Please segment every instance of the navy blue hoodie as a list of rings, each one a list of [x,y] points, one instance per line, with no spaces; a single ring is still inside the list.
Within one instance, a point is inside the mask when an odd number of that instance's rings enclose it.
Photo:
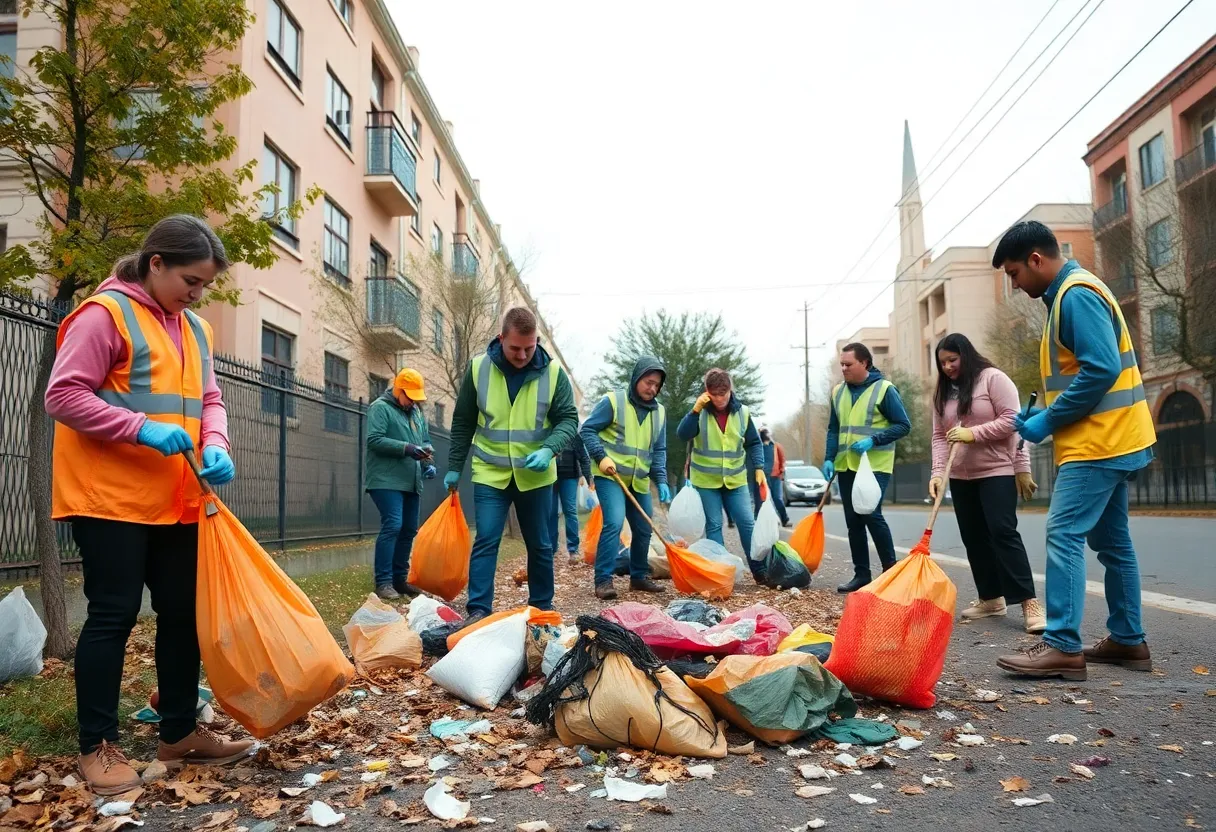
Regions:
[[[911,429],[910,421],[897,389],[892,385],[878,406],[878,411],[891,423],[886,429],[872,436],[875,447],[890,444],[908,435]],[[834,462],[838,451],[840,425],[833,401],[830,410],[830,419],[826,439],[825,460]],[[863,392],[884,377],[877,368],[872,367],[865,381],[858,385],[847,384],[851,400],[854,404]]]
[[[609,398],[602,398],[578,432],[590,456],[598,464],[606,455],[598,433],[613,424],[613,409]],[[665,378],[665,369],[659,360],[652,356],[642,356],[636,361],[631,377],[628,398],[631,407],[626,409],[633,412],[640,424],[648,414],[658,409],[658,400],[644,401],[636,392],[637,384],[645,374],[656,371],[662,374],[659,391]],[[653,435],[650,477],[656,483],[667,483],[667,453],[666,430]]]

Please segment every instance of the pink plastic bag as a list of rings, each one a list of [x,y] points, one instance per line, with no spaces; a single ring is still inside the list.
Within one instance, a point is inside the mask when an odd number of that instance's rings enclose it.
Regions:
[[[698,654],[722,656],[739,654],[765,656],[775,653],[778,645],[793,629],[789,621],[777,610],[760,604],[748,607],[729,616],[716,626],[700,631],[686,623],[676,621],[654,606],[631,602],[627,602],[602,610],[601,616],[636,633],[659,658],[667,658],[689,654]]]

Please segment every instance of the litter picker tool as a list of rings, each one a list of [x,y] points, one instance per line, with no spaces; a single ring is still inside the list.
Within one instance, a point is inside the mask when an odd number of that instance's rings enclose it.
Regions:
[[[960,444],[952,442],[942,478],[942,484],[934,501],[927,526],[918,544],[910,550],[910,555],[922,554],[926,556],[930,554],[929,546],[933,528],[943,499],[949,483],[949,474]]]
[[[1032,391],[1026,406],[1022,414],[1024,419],[1028,418],[1037,400],[1037,391]],[[1016,451],[1021,452],[1024,447],[1026,441],[1024,438],[1019,440]]]

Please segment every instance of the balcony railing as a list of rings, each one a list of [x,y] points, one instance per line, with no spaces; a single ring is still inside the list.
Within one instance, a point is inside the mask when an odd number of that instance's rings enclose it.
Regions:
[[[410,291],[402,276],[370,275],[366,279],[366,307],[368,324],[374,328],[383,328],[397,334],[403,344],[410,343],[417,345],[421,336],[421,323],[419,301],[416,295]]]
[[[479,269],[479,260],[475,249],[470,242],[467,234],[456,232],[453,247],[453,271],[456,275],[466,277],[476,277]]]
[[[1099,231],[1126,217],[1128,212],[1127,197],[1122,195],[1116,197],[1104,205],[1095,210],[1093,217],[1093,227],[1095,231]]]
[[[1203,142],[1175,161],[1175,167],[1176,181],[1179,188],[1184,187],[1200,177],[1200,176],[1216,167],[1216,142]]]
[[[386,208],[398,216],[412,215],[417,211],[416,172],[416,159],[407,144],[402,126],[395,114],[389,111],[372,111],[368,113],[366,172],[369,190],[384,191],[390,177],[397,193],[379,193]]]

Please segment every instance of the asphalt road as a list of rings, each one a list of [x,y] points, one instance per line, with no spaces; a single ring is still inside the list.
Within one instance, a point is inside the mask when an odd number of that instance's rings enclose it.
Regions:
[[[1140,564],[1143,590],[1208,602],[1216,602],[1216,571],[1213,567],[1213,553],[1216,549],[1216,518],[1156,517],[1132,515],[1131,529]],[[883,507],[897,547],[912,547],[919,541],[927,518],[928,508]],[[1033,571],[1041,575],[1045,572],[1046,557],[1045,536],[1046,513],[1026,512],[1019,515],[1019,526]],[[933,531],[932,551],[965,559],[967,554],[959,536],[957,523],[950,510],[944,508]],[[847,535],[842,509],[835,505],[825,509],[827,534]],[[1105,571],[1093,552],[1087,549],[1088,580],[1101,582]],[[799,506],[789,511],[794,522],[807,513],[807,509]]]

